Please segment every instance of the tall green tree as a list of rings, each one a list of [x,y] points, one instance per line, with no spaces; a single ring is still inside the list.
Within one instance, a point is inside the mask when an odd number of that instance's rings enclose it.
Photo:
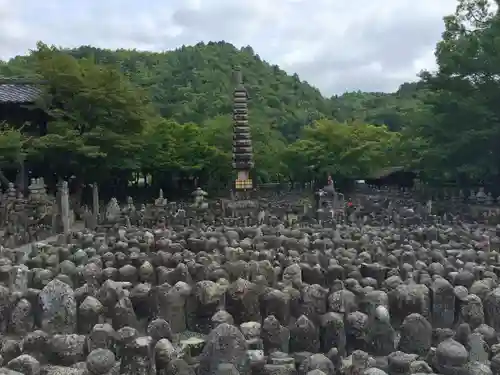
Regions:
[[[291,145],[286,152],[285,160],[289,168],[293,180],[314,180],[330,174],[346,178],[363,178],[368,177],[383,168],[394,166],[399,161],[398,154],[400,150],[399,145],[401,137],[399,133],[392,132],[383,126],[376,126],[357,122],[347,123],[326,120],[322,120],[304,129],[303,137]]]
[[[25,151],[25,147],[29,139],[25,137],[19,129],[12,128],[8,124],[4,123],[0,123],[0,165],[7,163],[15,163],[20,161],[24,157]]]
[[[216,147],[207,143],[204,137],[204,129],[194,123],[180,124],[172,120],[159,119],[145,131],[143,141],[144,145],[140,154],[142,173],[152,175],[154,180],[162,182],[176,178],[183,180],[192,180],[196,178],[212,179],[216,179],[224,169],[225,165],[217,164],[217,158],[220,153]]]
[[[139,169],[140,165],[136,155],[142,146],[142,135],[153,115],[149,105],[149,100],[145,92],[132,85],[124,75],[115,69],[97,64],[91,59],[78,60],[57,48],[38,43],[31,55],[37,75],[47,82],[46,90],[38,105],[46,111],[51,118],[47,135],[33,140],[31,159],[51,162],[46,165],[62,176],[74,175],[88,181],[98,180],[111,174],[120,174]]]
[[[436,50],[438,68],[437,72],[423,72],[422,77],[429,91],[427,102],[431,109],[431,121],[421,123],[413,129],[413,135],[425,140],[427,148],[422,155],[422,167],[429,174],[455,180],[487,180],[500,174],[500,155],[497,151],[497,141],[500,136],[500,64],[500,18],[498,12],[498,6],[494,1],[480,0],[459,0],[455,13],[445,18],[445,30]]]

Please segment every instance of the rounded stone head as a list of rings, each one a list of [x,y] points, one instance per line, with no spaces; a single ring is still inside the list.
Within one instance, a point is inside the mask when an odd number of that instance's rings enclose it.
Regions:
[[[385,306],[379,305],[375,310],[375,317],[378,321],[382,322],[386,322],[389,323],[390,321],[390,315],[388,310]]]

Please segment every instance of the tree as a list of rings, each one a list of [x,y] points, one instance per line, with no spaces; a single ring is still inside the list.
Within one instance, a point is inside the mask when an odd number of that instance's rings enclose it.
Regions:
[[[382,168],[391,166],[396,161],[399,150],[400,133],[391,132],[385,127],[366,124],[356,122],[350,123],[341,123],[334,121],[322,120],[317,122],[312,126],[305,128],[303,137],[291,145],[287,150],[285,160],[291,168],[292,178],[302,180],[312,180],[330,174],[346,178],[363,178],[369,176]]]
[[[205,144],[211,148],[212,152],[209,159],[206,160],[206,167],[204,171],[208,183],[216,184],[220,186],[231,184],[235,178],[232,167],[232,121],[230,116],[218,116],[205,122],[202,127],[201,135]]]
[[[143,174],[152,174],[155,181],[170,183],[174,176],[182,180],[191,180],[195,178],[216,179],[223,169],[219,169],[219,165],[216,160],[220,153],[215,147],[206,143],[203,130],[200,126],[192,123],[184,124],[179,124],[171,120],[160,119],[144,133],[144,146],[141,152],[141,162]]]
[[[51,118],[48,135],[33,140],[31,159],[37,161],[46,161],[45,165],[61,176],[67,177],[74,175],[79,178],[94,181],[110,175],[118,175],[136,170],[140,167],[136,154],[142,148],[142,134],[153,117],[146,94],[134,86],[118,70],[95,64],[91,59],[79,60],[53,47],[39,43],[31,55],[36,73],[48,83],[46,92],[38,105],[48,113]]]
[[[454,14],[445,18],[445,29],[442,40],[437,44],[436,53],[438,72],[423,72],[422,77],[429,91],[427,102],[430,106],[432,122],[421,123],[412,130],[413,134],[425,140],[428,146],[422,156],[421,168],[434,175],[461,181],[475,179],[486,180],[493,176],[500,176],[500,156],[497,151],[497,141],[500,135],[500,109],[498,105],[500,98],[500,57],[497,52],[500,47],[500,18],[498,12],[498,5],[491,1],[483,0],[460,0]]]
[[[5,123],[0,123],[0,164],[10,163],[14,163],[19,162],[24,155],[24,147],[28,139],[22,135],[22,133],[19,129],[15,129],[11,127]]]

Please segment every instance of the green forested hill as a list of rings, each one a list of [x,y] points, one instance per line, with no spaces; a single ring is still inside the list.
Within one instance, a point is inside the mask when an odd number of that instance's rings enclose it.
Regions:
[[[327,174],[349,178],[362,178],[387,167],[402,166],[420,171],[420,178],[430,183],[452,181],[500,186],[500,155],[497,148],[500,135],[500,103],[499,67],[500,13],[487,10],[488,2],[477,0],[457,0],[457,11],[445,19],[445,31],[435,50],[437,68],[435,72],[422,72],[419,83],[403,83],[395,93],[352,92],[327,98],[309,84],[264,61],[249,47],[239,49],[225,42],[202,43],[160,53],[125,50],[112,51],[85,46],[70,51],[40,43],[28,54],[0,64],[0,76],[23,77],[37,76],[47,82],[45,94],[39,104],[51,117],[47,135],[27,139],[15,129],[2,127],[0,131],[0,161],[7,157],[18,161],[23,152],[30,168],[38,164],[41,170],[52,175],[76,176],[86,181],[129,181],[132,174],[149,174],[162,186],[168,181],[198,181],[202,184],[222,185],[234,179],[231,163],[232,145],[231,112],[232,72],[235,66],[241,67],[250,98],[250,115],[255,163],[255,179],[261,182],[291,180],[298,181],[325,180]]]
[[[231,116],[234,67],[241,68],[250,99],[250,117],[256,168],[255,178],[260,182],[291,180],[310,181],[332,173],[340,177],[363,177],[379,169],[404,162],[400,130],[411,124],[412,111],[419,106],[415,88],[391,94],[357,92],[326,98],[313,86],[263,60],[249,47],[238,49],[225,41],[182,47],[174,51],[150,52],[131,50],[109,50],[86,46],[68,50],[39,43],[31,53],[0,63],[0,77],[38,77],[48,82],[46,94],[41,104],[53,117],[47,136],[19,143],[31,164],[46,170],[49,161],[52,175],[74,175],[86,180],[127,179],[132,172],[153,175],[156,181],[189,180],[196,178],[204,184],[220,185],[232,180],[231,160],[232,146]],[[17,149],[10,147],[9,156]],[[20,139],[11,134],[9,139]]]
[[[23,150],[28,162],[45,170],[49,164],[51,175],[76,175],[83,180],[130,179],[131,173],[152,175],[156,181],[196,180],[203,184],[222,185],[234,178],[231,166],[232,141],[231,120],[234,67],[240,67],[250,98],[250,117],[256,168],[255,179],[262,182],[287,180],[304,181],[326,178],[327,174],[350,178],[364,178],[383,168],[398,166],[430,171],[436,177],[456,178],[455,169],[468,176],[487,176],[497,163],[489,155],[490,126],[487,122],[481,123],[481,131],[460,134],[450,130],[458,125],[465,129],[479,117],[450,118],[449,106],[454,103],[463,103],[456,86],[452,86],[438,74],[424,74],[418,83],[403,83],[395,93],[352,92],[327,98],[311,85],[263,60],[249,47],[239,49],[226,42],[210,42],[163,52],[150,52],[131,50],[109,50],[86,46],[68,50],[40,43],[29,54],[0,63],[0,77],[38,77],[48,82],[46,94],[40,104],[53,118],[49,126],[49,134],[40,138],[25,140],[14,134],[0,133],[10,137],[0,137],[0,161],[3,153],[10,155]],[[484,88],[470,87],[464,98],[478,98]],[[459,152],[466,141],[470,155],[465,158]],[[484,142],[480,149],[468,143],[479,139]],[[3,148],[13,139],[19,140],[16,147]],[[443,58],[437,62],[447,68],[448,61]],[[472,104],[462,108],[480,110]],[[458,95],[452,102],[445,95]],[[491,124],[496,124],[496,119],[490,115]]]
[[[370,93],[356,92],[330,98],[323,97],[319,90],[301,80],[296,74],[290,75],[279,68],[264,61],[249,47],[238,49],[231,44],[225,42],[201,43],[194,46],[184,46],[176,50],[159,53],[130,50],[119,50],[115,51],[86,46],[66,51],[78,59],[84,58],[93,60],[99,64],[105,64],[117,67],[136,85],[146,89],[150,94],[153,103],[163,117],[182,123],[191,122],[202,124],[211,119],[231,112],[232,74],[234,66],[239,66],[242,70],[246,87],[249,91],[252,122],[264,122],[274,129],[278,130],[290,141],[298,138],[303,127],[321,118],[335,118],[341,121],[354,119],[377,124],[386,124],[392,129],[400,129],[404,124],[401,109],[410,110],[415,106],[413,98],[401,97],[397,94]],[[28,57],[18,57],[0,67],[0,76],[26,76],[32,74]]]
[[[171,118],[182,123],[189,122],[202,123],[211,118],[232,112],[232,74],[234,67],[239,66],[243,72],[244,82],[251,97],[250,108],[254,119],[265,120],[272,126],[280,130],[288,138],[297,137],[300,128],[323,115],[329,115],[327,103],[319,91],[306,83],[301,81],[297,75],[290,76],[277,66],[273,66],[259,58],[250,47],[239,49],[228,43],[220,42],[207,44],[201,43],[194,46],[186,46],[174,51],[163,53],[150,53],[131,51],[121,51],[115,52],[84,47],[72,52],[77,57],[93,54],[98,62],[110,62],[119,64],[132,81],[150,90],[154,103],[164,117]]]
[[[246,87],[249,92],[251,113],[255,121],[266,121],[272,127],[280,130],[287,138],[292,139],[299,135],[300,129],[314,120],[325,116],[329,117],[332,111],[328,102],[317,89],[300,80],[297,75],[289,75],[279,68],[264,61],[249,47],[238,49],[231,44],[223,42],[205,44],[201,43],[194,46],[184,46],[176,50],[161,53],[126,50],[115,51],[85,46],[67,52],[75,57],[94,59],[96,63],[113,65],[120,68],[133,83],[148,90],[155,106],[162,116],[182,123],[191,122],[201,124],[210,119],[231,112],[232,76],[234,67],[239,66],[242,71]],[[27,67],[26,58],[16,58],[8,63],[0,73],[4,75],[26,75],[23,69]]]
[[[332,110],[332,114],[334,118],[340,121],[347,121],[356,120],[372,124],[381,125],[387,125],[390,130],[399,131],[409,126],[424,106],[424,101],[426,93],[421,83],[403,83],[396,92],[392,93],[368,92],[350,92],[337,96],[332,97],[329,101],[329,106]]]

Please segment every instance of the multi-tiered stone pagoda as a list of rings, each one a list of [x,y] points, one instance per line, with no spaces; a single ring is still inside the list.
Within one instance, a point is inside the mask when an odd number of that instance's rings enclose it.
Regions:
[[[233,95],[233,168],[237,171],[237,176],[235,184],[235,188],[237,192],[248,191],[253,188],[253,182],[250,175],[252,169],[254,165],[253,158],[253,153],[250,129],[248,119],[248,94],[246,89],[243,84],[241,71],[237,67],[235,70],[235,82],[236,84]]]

